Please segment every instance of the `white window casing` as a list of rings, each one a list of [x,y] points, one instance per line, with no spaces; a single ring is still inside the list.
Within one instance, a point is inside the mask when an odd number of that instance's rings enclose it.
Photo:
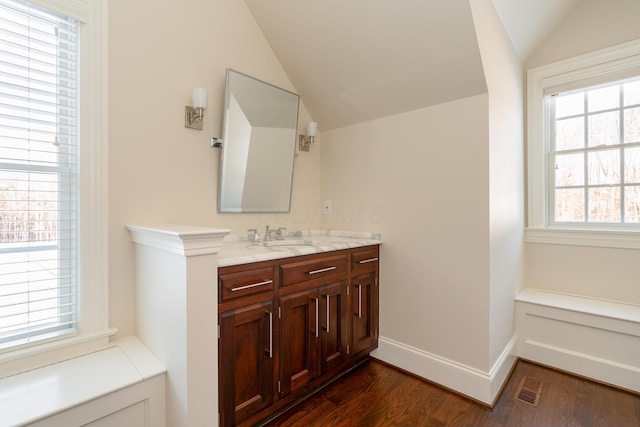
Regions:
[[[31,3],[78,20],[80,45],[79,112],[79,185],[78,189],[79,211],[79,259],[77,296],[77,328],[75,334],[0,350],[0,378],[9,375],[97,350],[108,345],[109,336],[115,333],[115,329],[109,328],[108,313],[108,279],[107,156],[107,124],[107,0],[32,0]]]
[[[593,225],[573,226],[555,224],[551,221],[549,205],[550,195],[553,190],[552,185],[547,178],[549,145],[550,125],[545,106],[545,94],[578,89],[640,75],[640,39],[613,47],[529,70],[527,74],[527,128],[527,164],[528,226],[525,232],[526,242],[563,244],[623,248],[640,248],[640,231],[630,229],[626,230],[607,230]]]

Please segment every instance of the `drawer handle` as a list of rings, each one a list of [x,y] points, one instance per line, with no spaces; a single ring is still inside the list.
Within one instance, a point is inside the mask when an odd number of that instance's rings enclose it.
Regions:
[[[316,270],[307,272],[307,274],[311,275],[325,272],[334,270],[338,267],[334,266],[329,267]]]
[[[357,316],[358,318],[362,318],[362,285],[356,285],[358,289],[358,311]]]
[[[273,280],[266,280],[264,281],[252,284],[234,288],[231,289],[231,292],[235,292],[238,291],[248,289],[273,283]]]
[[[359,264],[363,264],[373,262],[378,261],[379,258],[377,257],[373,258],[372,258],[359,261]]]

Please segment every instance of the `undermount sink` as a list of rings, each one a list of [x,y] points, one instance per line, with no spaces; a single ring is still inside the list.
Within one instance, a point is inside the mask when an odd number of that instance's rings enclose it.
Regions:
[[[354,241],[350,239],[347,239],[343,240],[334,238],[332,239],[323,239],[311,240],[307,240],[307,244],[315,246],[326,246],[344,244],[351,243]]]
[[[266,247],[291,246],[297,246],[304,245],[308,246],[309,242],[302,239],[284,239],[282,240],[276,240],[264,241],[263,244]]]

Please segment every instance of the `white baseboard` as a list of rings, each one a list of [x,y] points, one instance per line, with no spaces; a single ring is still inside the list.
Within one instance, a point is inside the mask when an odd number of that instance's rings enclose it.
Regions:
[[[527,288],[517,297],[516,308],[516,329],[518,336],[517,353],[519,357],[636,392],[640,392],[640,306],[558,293]]]
[[[514,337],[505,348],[500,357],[496,362],[490,372],[485,372],[427,352],[381,336],[379,340],[379,347],[371,355],[377,359],[428,380],[436,383],[487,405],[493,404],[516,360],[515,351],[516,337]]]

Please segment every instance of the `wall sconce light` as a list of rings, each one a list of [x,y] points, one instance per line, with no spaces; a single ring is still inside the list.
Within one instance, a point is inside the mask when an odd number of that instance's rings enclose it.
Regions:
[[[309,122],[307,125],[306,135],[299,135],[299,151],[310,151],[310,144],[313,144],[315,142],[315,138],[317,134],[317,122]]]
[[[204,88],[193,88],[192,95],[192,102],[193,106],[185,106],[185,127],[201,130],[203,129],[203,113],[207,106],[207,90]]]

